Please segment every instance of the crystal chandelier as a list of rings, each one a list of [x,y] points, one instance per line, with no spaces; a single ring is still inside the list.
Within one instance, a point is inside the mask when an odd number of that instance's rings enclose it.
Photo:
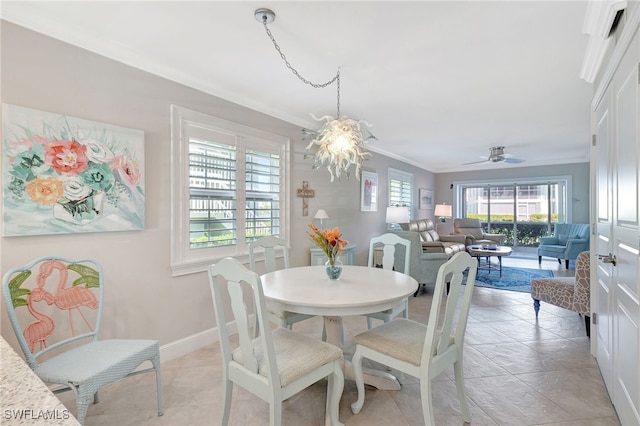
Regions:
[[[351,165],[355,166],[355,176],[359,181],[363,163],[370,154],[365,148],[365,144],[368,139],[378,139],[365,129],[367,136],[363,136],[362,124],[370,128],[370,124],[362,120],[356,120],[340,115],[340,70],[329,82],[317,84],[307,80],[298,73],[291,65],[277,43],[267,24],[273,22],[275,18],[275,13],[269,9],[262,8],[255,11],[255,18],[264,25],[267,34],[286,65],[301,81],[315,88],[324,88],[336,82],[337,88],[337,111],[336,118],[328,115],[318,118],[312,114],[310,115],[316,120],[325,122],[319,130],[302,129],[304,139],[312,138],[305,150],[310,152],[314,146],[318,147],[315,152],[304,156],[314,158],[313,170],[325,166],[331,175],[331,183],[336,178],[340,180],[341,175],[351,176]]]

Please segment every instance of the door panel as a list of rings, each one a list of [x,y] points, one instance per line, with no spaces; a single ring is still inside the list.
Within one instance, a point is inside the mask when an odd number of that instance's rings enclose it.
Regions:
[[[614,252],[616,256],[614,300],[615,305],[614,334],[615,349],[613,358],[614,372],[614,386],[613,401],[622,424],[640,424],[640,282],[638,274],[639,269],[640,237],[639,204],[638,196],[640,188],[638,166],[640,159],[640,79],[638,63],[640,59],[640,36],[636,36],[623,59],[613,81],[616,90],[615,95],[616,129],[614,163],[613,168],[616,204],[614,212],[613,233],[615,237]]]
[[[613,187],[610,162],[611,139],[610,135],[611,129],[610,123],[611,113],[611,94],[609,89],[605,94],[601,103],[596,110],[597,125],[596,134],[597,144],[593,160],[596,164],[595,169],[597,174],[596,203],[596,234],[594,251],[598,255],[606,255],[613,252],[613,247],[611,243],[612,227],[611,221],[613,204],[611,200]],[[598,261],[595,274],[597,281],[597,287],[594,292],[595,300],[592,301],[592,309],[597,312],[596,339],[596,355],[603,379],[610,395],[613,395],[613,316],[612,265]]]

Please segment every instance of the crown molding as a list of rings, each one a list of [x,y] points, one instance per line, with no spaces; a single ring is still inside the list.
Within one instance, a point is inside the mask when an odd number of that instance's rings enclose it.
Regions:
[[[592,1],[588,2],[585,18],[582,31],[590,37],[583,61],[579,77],[592,84],[595,80],[604,60],[605,55],[610,43],[609,33],[615,17],[619,10],[627,8],[627,0],[604,0],[602,1]]]
[[[594,95],[591,106],[593,112],[597,108],[604,96],[607,88],[612,80],[616,70],[634,36],[640,29],[640,5],[636,7],[631,15],[627,17],[624,29],[612,53],[605,70]]]

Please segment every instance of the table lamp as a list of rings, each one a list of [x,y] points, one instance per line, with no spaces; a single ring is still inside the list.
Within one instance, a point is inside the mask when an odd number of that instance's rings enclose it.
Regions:
[[[388,206],[386,212],[386,223],[389,224],[400,224],[398,225],[409,223],[410,218],[409,217],[409,211],[408,207],[404,206]]]
[[[444,204],[439,204],[435,206],[434,216],[441,218],[439,219],[441,223],[445,223],[447,218],[451,218],[452,216],[452,207],[451,205],[447,205],[443,203]]]
[[[325,219],[329,219],[329,217],[325,210],[321,209],[319,209],[316,214],[315,213],[314,219],[319,219],[320,221],[320,229],[323,229],[323,220]]]

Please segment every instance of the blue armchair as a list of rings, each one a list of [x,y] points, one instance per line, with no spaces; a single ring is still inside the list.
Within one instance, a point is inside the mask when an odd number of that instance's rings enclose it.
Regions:
[[[557,223],[554,228],[554,236],[541,237],[538,249],[538,253],[539,265],[542,260],[542,256],[552,257],[557,258],[560,263],[565,259],[565,265],[568,270],[570,260],[575,260],[580,252],[589,250],[589,224],[573,224]]]

